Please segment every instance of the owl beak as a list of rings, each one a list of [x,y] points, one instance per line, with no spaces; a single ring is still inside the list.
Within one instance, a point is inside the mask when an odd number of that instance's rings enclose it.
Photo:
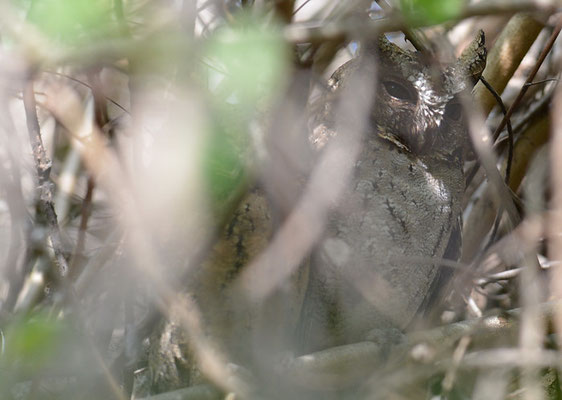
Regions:
[[[388,141],[394,144],[395,145],[399,148],[403,150],[411,153],[411,151],[408,145],[398,136],[389,132],[383,127],[377,124],[377,135],[383,139]]]
[[[376,132],[379,137],[387,141],[392,143],[400,149],[409,153],[419,155],[427,153],[433,150],[433,147],[436,142],[439,129],[438,125],[427,127],[425,129],[421,127],[415,128],[413,132],[411,132],[404,137],[391,132],[377,124],[377,128]]]

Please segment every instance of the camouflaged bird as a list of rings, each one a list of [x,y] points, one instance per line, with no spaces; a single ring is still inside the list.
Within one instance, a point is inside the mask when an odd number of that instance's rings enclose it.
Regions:
[[[349,188],[329,219],[327,231],[312,258],[309,282],[298,331],[300,350],[304,353],[342,344],[365,340],[371,331],[392,328],[403,330],[421,312],[431,304],[449,273],[438,266],[441,259],[459,260],[461,245],[461,200],[464,190],[463,164],[470,146],[459,96],[461,92],[469,90],[484,69],[486,55],[483,32],[482,31],[454,64],[436,70],[436,65],[425,62],[422,54],[403,50],[382,36],[375,47],[367,47],[367,52],[375,55],[379,66],[375,100],[368,131],[363,134],[362,150],[357,160]],[[337,69],[329,83],[331,92],[318,115],[314,119],[310,142],[319,149],[338,133],[334,129],[334,107],[350,76],[360,65],[356,59]]]
[[[378,61],[374,103],[352,178],[340,202],[331,212],[325,233],[310,258],[289,282],[295,289],[286,291],[285,308],[294,311],[294,321],[279,317],[278,328],[269,325],[269,331],[294,332],[293,349],[296,355],[367,339],[373,330],[396,329],[403,330],[435,297],[447,275],[438,264],[443,258],[457,260],[460,254],[461,200],[464,189],[463,163],[470,146],[459,98],[459,93],[469,90],[484,68],[486,53],[482,32],[452,65],[442,66],[431,63],[421,54],[404,50],[382,37],[365,51]],[[233,361],[245,365],[254,357],[247,355],[255,337],[253,317],[265,311],[273,316],[270,320],[274,325],[276,314],[268,305],[260,305],[262,310],[237,310],[237,300],[229,294],[228,288],[252,258],[265,249],[274,229],[270,206],[263,192],[258,189],[252,191],[242,202],[225,229],[208,262],[204,264],[188,290],[201,307],[206,332],[218,342]],[[184,334],[172,319],[152,339],[149,362],[154,384],[161,391],[199,382],[200,378]],[[336,135],[334,109],[347,82],[361,64],[355,59],[340,67],[329,81],[329,90],[320,101],[320,112],[313,114],[309,138],[310,146],[318,153]]]

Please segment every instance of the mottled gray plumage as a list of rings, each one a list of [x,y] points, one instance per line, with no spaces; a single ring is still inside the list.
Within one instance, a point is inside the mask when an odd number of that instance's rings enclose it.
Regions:
[[[419,54],[402,49],[383,38],[367,52],[375,53],[378,63],[378,81],[369,130],[363,137],[362,150],[357,160],[352,181],[341,202],[332,213],[325,236],[312,257],[309,284],[298,330],[298,340],[304,353],[346,343],[364,340],[371,330],[390,328],[404,329],[433,295],[441,279],[439,261],[444,258],[457,260],[460,254],[461,200],[464,189],[463,164],[469,143],[458,95],[481,73],[485,62],[484,38],[481,34],[456,62],[449,66],[437,68],[424,62]],[[361,64],[353,59],[336,71],[330,81],[330,92],[325,97],[319,113],[315,116],[310,140],[314,147],[321,148],[336,134],[334,108],[349,77]]]

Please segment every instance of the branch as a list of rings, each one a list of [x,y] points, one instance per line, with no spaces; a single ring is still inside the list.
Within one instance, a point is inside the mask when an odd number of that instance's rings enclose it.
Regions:
[[[49,229],[48,241],[50,241],[53,249],[58,269],[58,275],[60,278],[65,277],[69,270],[68,264],[63,254],[59,226],[53,202],[53,184],[50,179],[51,163],[47,156],[42,142],[39,123],[37,115],[35,98],[33,86],[33,81],[31,78],[26,84],[23,93],[23,101],[25,109],[26,119],[30,141],[37,171],[39,196],[37,201],[38,211],[44,219]]]
[[[288,364],[285,374],[289,377],[293,378],[295,383],[313,389],[334,389],[351,385],[357,382],[358,377],[374,374],[377,369],[385,364],[381,346],[371,342],[361,342],[329,349],[319,352],[298,357]],[[406,366],[409,360],[415,362],[421,361],[421,353],[416,350],[422,347],[436,349],[444,349],[445,355],[449,353],[458,340],[465,336],[470,336],[476,343],[486,343],[492,337],[507,337],[514,333],[519,326],[516,320],[521,316],[522,309],[514,309],[507,312],[507,317],[490,316],[454,323],[426,331],[414,332],[407,335],[402,343],[392,348],[385,370],[389,371],[398,370]],[[542,304],[539,309],[541,317],[549,318],[562,309],[562,303],[559,301]],[[435,353],[433,357],[425,358],[423,362],[430,362],[441,361]],[[426,368],[433,375],[437,372],[434,368]],[[447,361],[440,368],[447,368]],[[405,377],[400,373],[400,379]],[[381,381],[377,379],[379,386]],[[389,381],[384,384],[393,383]]]
[[[139,400],[219,400],[227,398],[223,393],[211,385],[204,384],[194,386],[150,396],[138,399]]]
[[[552,47],[562,28],[562,15],[558,20],[555,28],[549,38],[532,70],[528,76],[518,95],[500,123],[497,127],[493,135],[494,138],[498,137],[500,133],[515,110],[520,103],[523,97],[531,85],[538,71]]]
[[[406,21],[400,13],[396,12],[383,19],[358,21],[354,18],[332,22],[321,21],[313,23],[308,22],[294,23],[284,29],[284,36],[289,43],[311,43],[342,40],[356,37],[358,33],[371,38],[374,33],[397,31],[405,31],[416,28],[420,28],[429,25],[420,18],[415,18],[411,21]],[[546,15],[553,12],[557,9],[554,3],[539,4],[535,1],[524,1],[512,2],[499,0],[467,5],[464,9],[453,21],[459,21],[470,17],[522,12],[543,11]],[[530,38],[533,32],[528,32]]]

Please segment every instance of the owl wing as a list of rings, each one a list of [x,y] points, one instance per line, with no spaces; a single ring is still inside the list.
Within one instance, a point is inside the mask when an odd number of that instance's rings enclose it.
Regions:
[[[432,283],[429,291],[423,302],[420,306],[417,313],[418,317],[412,324],[419,324],[421,317],[425,322],[436,320],[441,314],[445,305],[445,299],[450,292],[449,283],[456,272],[450,267],[444,266],[440,266],[436,276]],[[460,215],[452,228],[450,237],[443,255],[443,259],[457,261],[460,259],[462,247],[462,216]]]

